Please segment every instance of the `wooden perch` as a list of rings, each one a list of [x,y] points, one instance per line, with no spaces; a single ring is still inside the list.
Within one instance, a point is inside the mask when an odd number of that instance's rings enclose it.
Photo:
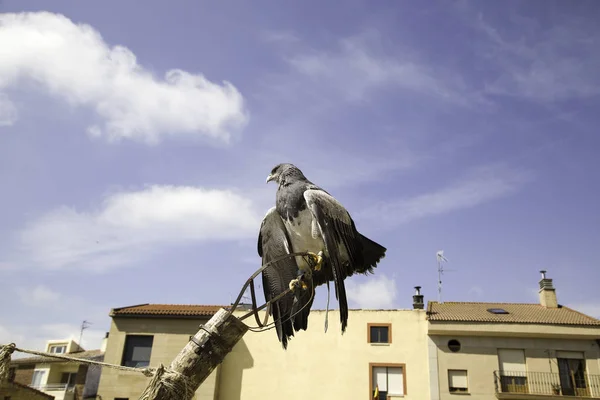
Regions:
[[[219,364],[223,362],[225,357],[248,330],[247,326],[225,309],[220,309],[206,324],[201,326],[198,331],[171,363],[168,370],[161,366],[157,370],[153,378],[141,396],[139,400],[190,400],[198,388]]]

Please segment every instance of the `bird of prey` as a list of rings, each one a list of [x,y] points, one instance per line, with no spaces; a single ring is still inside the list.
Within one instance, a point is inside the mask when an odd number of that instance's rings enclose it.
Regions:
[[[307,282],[311,297],[306,296],[307,290],[298,290],[273,310],[273,319],[278,311],[280,316],[294,314],[294,310],[305,306],[302,312],[298,313],[302,320],[297,327],[306,330],[306,322],[312,302],[312,292],[315,286],[334,283],[336,297],[339,302],[342,334],[346,329],[348,317],[348,308],[344,280],[355,273],[367,274],[372,273],[381,259],[385,256],[386,248],[359,233],[352,218],[344,206],[326,191],[308,180],[299,168],[289,163],[282,163],[274,167],[265,182],[277,181],[276,205],[267,214],[262,222],[259,237],[259,254],[263,259],[263,264],[282,254],[307,251],[318,254],[316,266],[309,257],[288,257],[269,270],[263,273],[263,286],[267,300],[290,288],[295,287],[300,283]],[[291,326],[284,323],[282,329],[285,334],[291,332]],[[305,276],[301,281],[297,276]]]

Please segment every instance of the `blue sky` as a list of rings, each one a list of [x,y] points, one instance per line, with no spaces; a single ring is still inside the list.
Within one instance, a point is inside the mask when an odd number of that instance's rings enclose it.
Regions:
[[[229,304],[247,277],[261,264],[255,249],[261,216],[274,204],[276,185],[265,185],[265,178],[276,163],[292,162],[346,205],[361,232],[388,248],[387,256],[371,277],[353,277],[347,282],[351,307],[411,307],[413,286],[421,284],[426,301],[437,299],[436,251],[443,249],[449,261],[444,279],[443,300],[536,302],[540,268],[555,280],[559,302],[600,318],[598,247],[600,240],[598,134],[600,99],[600,29],[597,25],[600,6],[596,1],[456,1],[428,3],[401,1],[294,2],[289,1],[217,2],[96,2],[3,0],[0,6],[0,186],[4,188],[0,213],[0,274],[6,282],[0,301],[11,306],[0,309],[0,341],[40,348],[44,340],[78,334],[78,325],[85,319],[94,323],[84,336],[84,347],[96,347],[109,325],[109,308],[142,303]],[[321,287],[314,307],[324,307],[327,292]]]

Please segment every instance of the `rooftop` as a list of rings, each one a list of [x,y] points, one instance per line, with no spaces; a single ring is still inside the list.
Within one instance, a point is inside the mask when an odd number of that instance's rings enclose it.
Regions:
[[[23,384],[17,382],[11,381],[0,382],[0,390],[3,386],[6,387],[12,387],[20,390],[24,392],[29,392],[33,396],[42,396],[52,400],[54,399],[54,396],[50,395],[39,390]],[[3,397],[10,399],[10,396]]]
[[[231,306],[219,305],[197,305],[165,304],[142,304],[137,305],[111,309],[110,317],[121,316],[184,316],[189,317],[208,316],[212,316],[215,314],[222,308],[228,309]]]
[[[19,358],[11,360],[11,365],[33,364],[42,363],[68,362],[62,359],[52,357],[40,356],[35,356],[33,357]],[[84,351],[74,352],[63,354],[56,354],[61,355],[89,360],[98,360],[104,356],[104,352],[99,349],[92,350]]]
[[[600,326],[600,320],[591,317],[567,307],[561,305],[557,308],[551,308],[533,303],[494,303],[472,302],[445,302],[429,301],[427,311],[429,321],[499,323],[519,323],[580,326]]]

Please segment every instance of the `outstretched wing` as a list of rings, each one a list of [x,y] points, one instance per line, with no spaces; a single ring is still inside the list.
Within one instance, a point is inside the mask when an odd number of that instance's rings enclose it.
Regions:
[[[312,285],[306,290],[297,289],[296,294],[290,293],[271,305],[271,314],[275,322],[277,335],[284,348],[287,348],[288,339],[294,336],[294,327],[296,331],[301,329],[306,330],[308,317],[313,298],[312,293]],[[267,212],[262,222],[258,238],[258,253],[262,258],[263,265],[284,255],[292,252],[289,238],[282,220],[274,207]],[[289,282],[298,277],[298,267],[294,257],[286,257],[266,268],[262,273],[263,288],[266,301],[271,300],[289,288]]]
[[[345,208],[332,196],[319,188],[305,190],[304,195],[307,205],[313,216],[313,232],[321,235],[325,245],[325,253],[328,268],[324,268],[322,273],[315,273],[313,277],[316,285],[330,280],[334,281],[336,297],[340,305],[340,318],[342,325],[342,333],[345,329],[348,316],[348,310],[344,279],[362,269],[364,262],[361,236],[357,231],[351,217]]]

